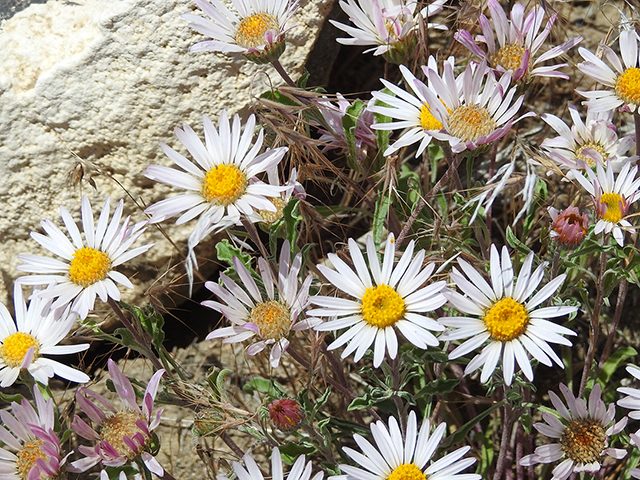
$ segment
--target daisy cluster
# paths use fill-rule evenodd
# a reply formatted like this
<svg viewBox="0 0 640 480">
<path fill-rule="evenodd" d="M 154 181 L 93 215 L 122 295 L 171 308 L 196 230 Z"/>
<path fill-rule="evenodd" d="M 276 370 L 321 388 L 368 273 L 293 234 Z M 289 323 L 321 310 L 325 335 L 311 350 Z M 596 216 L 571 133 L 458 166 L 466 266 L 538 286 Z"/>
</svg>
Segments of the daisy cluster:
<svg viewBox="0 0 640 480">
<path fill-rule="evenodd" d="M 281 62 L 300 7 L 297 0 L 193 0 L 182 31 L 198 38 L 185 55 L 229 55 L 274 69 L 288 86 L 274 87 L 257 99 L 254 113 L 202 112 L 202 126 L 174 127 L 176 141 L 158 145 L 164 155 L 145 169 L 145 177 L 174 190 L 167 198 L 144 198 L 138 211 L 107 196 L 98 214 L 86 195 L 72 211 L 60 206 L 61 223 L 44 218 L 32 236 L 34 253 L 21 255 L 13 292 L 14 313 L 0 303 L 0 388 L 26 386 L 0 414 L 0 480 L 46 480 L 93 474 L 103 480 L 172 478 L 173 462 L 159 458 L 163 412 L 155 400 L 192 412 L 194 440 L 203 459 L 210 440 L 224 442 L 235 457 L 209 463 L 209 476 L 220 479 L 273 480 L 392 480 L 569 479 L 576 475 L 640 479 L 640 430 L 632 428 L 640 418 L 640 367 L 622 365 L 637 354 L 632 333 L 635 317 L 625 300 L 637 298 L 640 279 L 634 204 L 640 198 L 636 139 L 640 132 L 640 14 L 631 4 L 594 52 L 588 38 L 567 31 L 566 7 L 556 2 L 512 2 L 509 10 L 496 0 L 463 3 L 444 0 L 339 0 L 344 19 L 330 21 L 337 42 L 346 48 L 359 47 L 386 66 L 376 90 L 351 95 L 306 88 L 307 75 L 295 81 Z M 148 227 L 164 230 L 170 221 L 190 229 L 174 271 L 186 272 L 185 296 L 201 285 L 207 297 L 202 303 L 215 325 L 202 341 L 216 362 L 205 376 L 168 352 L 162 313 L 122 302 L 120 287 L 135 288 L 129 276 L 153 245 L 141 240 Z M 88 351 L 86 338 L 107 340 L 144 356 L 154 369 L 147 381 L 127 377 L 111 357 L 106 362 L 110 389 L 120 398 L 116 406 L 92 385 L 74 386 L 73 402 L 66 409 L 56 403 L 54 375 L 74 384 L 90 384 L 92 371 L 48 358 Z M 113 310 L 123 328 L 107 332 L 97 297 Z M 215 243 L 218 272 L 200 268 L 207 263 Z"/>
</svg>

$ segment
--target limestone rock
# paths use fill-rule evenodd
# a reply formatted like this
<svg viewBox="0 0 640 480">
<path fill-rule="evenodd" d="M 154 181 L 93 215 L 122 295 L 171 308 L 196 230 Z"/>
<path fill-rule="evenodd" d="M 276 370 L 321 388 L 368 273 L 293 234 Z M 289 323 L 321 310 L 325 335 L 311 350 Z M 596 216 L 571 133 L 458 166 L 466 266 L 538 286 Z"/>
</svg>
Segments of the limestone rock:
<svg viewBox="0 0 640 480">
<path fill-rule="evenodd" d="M 186 121 L 198 132 L 202 132 L 202 113 L 216 119 L 224 107 L 231 114 L 240 111 L 246 117 L 252 97 L 261 93 L 269 82 L 283 83 L 270 65 L 257 66 L 240 57 L 219 56 L 213 53 L 189 53 L 189 46 L 204 38 L 188 27 L 180 15 L 195 8 L 191 0 L 79 0 L 72 2 L 50 0 L 45 4 L 34 4 L 0 24 L 0 166 L 0 201 L 3 207 L 0 217 L 0 269 L 1 273 L 0 300 L 6 303 L 13 281 L 22 274 L 16 270 L 18 253 L 49 254 L 28 236 L 30 231 L 41 231 L 39 220 L 49 218 L 60 225 L 59 205 L 63 205 L 79 219 L 81 194 L 88 193 L 96 210 L 108 194 L 115 200 L 129 195 L 143 203 L 149 204 L 178 192 L 144 178 L 143 172 L 149 163 L 171 165 L 157 144 L 164 142 L 187 154 L 171 130 Z M 281 60 L 286 70 L 296 77 L 301 73 L 308 54 L 331 6 L 332 0 L 305 2 L 292 23 L 299 25 L 287 33 L 287 49 Z M 136 259 L 122 271 L 129 276 L 134 273 L 138 296 L 178 258 L 170 243 L 152 226 L 139 241 L 157 244 L 148 254 Z M 192 223 L 179 228 L 167 222 L 166 231 L 181 246 L 193 227 Z M 78 161 L 74 154 L 99 166 L 103 173 L 85 171 L 85 180 L 79 183 Z M 128 197 L 124 205 L 136 222 L 145 218 Z M 97 192 L 86 181 L 92 175 Z"/>
</svg>

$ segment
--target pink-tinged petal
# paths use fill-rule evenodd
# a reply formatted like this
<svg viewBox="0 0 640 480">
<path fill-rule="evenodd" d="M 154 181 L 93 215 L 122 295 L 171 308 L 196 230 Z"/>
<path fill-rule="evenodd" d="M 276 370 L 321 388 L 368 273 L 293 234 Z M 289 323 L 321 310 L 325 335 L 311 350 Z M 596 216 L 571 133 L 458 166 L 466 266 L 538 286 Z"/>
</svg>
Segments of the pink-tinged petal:
<svg viewBox="0 0 640 480">
<path fill-rule="evenodd" d="M 162 466 L 158 462 L 151 454 L 147 452 L 143 452 L 141 455 L 144 463 L 150 471 L 156 475 L 161 478 L 164 474 L 164 470 Z"/>
<path fill-rule="evenodd" d="M 143 404 L 143 413 L 149 420 L 151 412 L 153 406 L 153 402 L 156 396 L 160 380 L 165 371 L 164 369 L 160 369 L 152 376 L 146 389 Z"/>
<path fill-rule="evenodd" d="M 117 392 L 119 396 L 125 405 L 132 410 L 139 412 L 140 410 L 137 404 L 135 392 L 129 380 L 120 370 L 112 359 L 108 359 L 108 370 Z"/>
</svg>

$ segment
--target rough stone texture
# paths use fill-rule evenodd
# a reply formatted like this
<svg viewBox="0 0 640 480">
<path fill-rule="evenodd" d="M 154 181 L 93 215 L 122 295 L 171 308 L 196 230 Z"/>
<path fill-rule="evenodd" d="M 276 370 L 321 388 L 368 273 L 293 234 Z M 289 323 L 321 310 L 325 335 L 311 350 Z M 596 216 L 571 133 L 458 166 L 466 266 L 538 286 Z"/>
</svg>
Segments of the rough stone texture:
<svg viewBox="0 0 640 480">
<path fill-rule="evenodd" d="M 204 37 L 190 29 L 179 15 L 195 8 L 190 0 L 82 0 L 71 3 L 51 0 L 45 4 L 34 4 L 0 24 L 0 166 L 0 201 L 3 206 L 0 218 L 0 300 L 5 303 L 13 282 L 21 273 L 16 270 L 18 253 L 48 254 L 28 236 L 31 230 L 40 230 L 39 221 L 47 217 L 60 224 L 59 205 L 63 204 L 78 219 L 82 193 L 89 194 L 96 209 L 108 194 L 115 199 L 127 197 L 122 188 L 106 175 L 86 170 L 84 181 L 76 183 L 78 175 L 76 154 L 113 176 L 133 197 L 149 204 L 177 192 L 146 179 L 142 173 L 149 163 L 171 164 L 157 145 L 162 141 L 186 154 L 171 130 L 186 121 L 201 133 L 201 116 L 204 112 L 216 120 L 223 107 L 231 113 L 240 111 L 246 116 L 252 97 L 261 93 L 269 81 L 277 85 L 282 82 L 272 66 L 256 66 L 239 57 L 226 57 L 211 53 L 190 53 L 187 48 Z M 280 61 L 295 78 L 301 71 L 333 0 L 307 0 L 293 21 L 299 25 L 287 34 L 287 49 Z M 140 241 L 157 243 L 147 256 L 123 269 L 124 274 L 137 273 L 138 294 L 170 266 L 176 256 L 170 245 L 154 228 L 150 228 Z M 180 229 L 167 223 L 166 228 L 171 237 L 181 246 L 193 227 L 192 222 Z M 125 204 L 137 222 L 144 216 L 128 198 Z M 90 175 L 94 179 L 97 192 L 86 181 Z"/>
</svg>

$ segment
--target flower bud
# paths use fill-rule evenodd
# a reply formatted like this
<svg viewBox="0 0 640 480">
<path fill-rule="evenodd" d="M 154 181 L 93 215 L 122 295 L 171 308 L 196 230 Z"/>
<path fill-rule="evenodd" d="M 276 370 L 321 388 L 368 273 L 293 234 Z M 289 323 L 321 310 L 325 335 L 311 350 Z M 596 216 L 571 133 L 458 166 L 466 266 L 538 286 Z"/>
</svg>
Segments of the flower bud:
<svg viewBox="0 0 640 480">
<path fill-rule="evenodd" d="M 302 418 L 302 411 L 298 401 L 291 399 L 279 399 L 281 400 L 276 400 L 267 405 L 269 416 L 274 425 L 281 430 L 290 430 L 296 428 L 299 424 Z"/>
<path fill-rule="evenodd" d="M 587 234 L 589 225 L 588 218 L 586 214 L 580 212 L 578 208 L 574 206 L 570 206 L 560 213 L 554 207 L 549 207 L 548 211 L 552 219 L 550 235 L 553 240 L 566 248 L 571 249 L 575 248 L 583 241 Z"/>
</svg>

